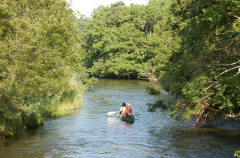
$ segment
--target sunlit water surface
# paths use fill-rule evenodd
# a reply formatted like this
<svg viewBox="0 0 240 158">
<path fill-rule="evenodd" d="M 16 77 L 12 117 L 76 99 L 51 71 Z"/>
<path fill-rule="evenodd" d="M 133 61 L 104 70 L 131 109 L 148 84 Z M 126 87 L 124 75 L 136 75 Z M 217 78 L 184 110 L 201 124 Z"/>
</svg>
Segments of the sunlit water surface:
<svg viewBox="0 0 240 158">
<path fill-rule="evenodd" d="M 11 157 L 44 157 L 48 158 L 55 157 L 127 157 L 145 158 L 172 157 L 216 157 L 220 158 L 233 157 L 235 151 L 240 149 L 240 126 L 233 121 L 229 120 L 222 121 L 216 126 L 214 122 L 205 127 L 190 128 L 184 124 L 179 124 L 165 112 L 159 110 L 153 113 L 147 111 L 147 103 L 152 103 L 159 99 L 159 97 L 147 95 L 145 88 L 153 83 L 145 81 L 126 80 L 100 79 L 98 83 L 94 85 L 94 88 L 88 89 L 84 95 L 84 106 L 76 110 L 69 116 L 57 119 L 46 120 L 44 126 L 28 131 L 28 133 L 18 137 L 4 139 L 0 139 L 0 157 L 6 158 Z M 134 114 L 140 114 L 136 118 L 134 123 L 130 124 L 122 121 L 118 121 L 117 114 L 108 116 L 107 112 L 119 110 L 122 102 L 131 103 Z M 176 98 L 164 96 L 161 98 L 168 102 L 174 102 Z"/>
</svg>

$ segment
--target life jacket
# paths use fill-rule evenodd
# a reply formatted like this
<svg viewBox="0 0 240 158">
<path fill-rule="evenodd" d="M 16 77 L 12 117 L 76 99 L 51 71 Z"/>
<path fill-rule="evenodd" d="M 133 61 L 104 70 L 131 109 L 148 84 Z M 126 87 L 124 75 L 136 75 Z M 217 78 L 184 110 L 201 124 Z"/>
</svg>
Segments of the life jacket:
<svg viewBox="0 0 240 158">
<path fill-rule="evenodd" d="M 128 108 L 126 109 L 127 111 L 126 115 L 129 116 L 133 115 L 132 114 L 132 108 Z"/>
</svg>

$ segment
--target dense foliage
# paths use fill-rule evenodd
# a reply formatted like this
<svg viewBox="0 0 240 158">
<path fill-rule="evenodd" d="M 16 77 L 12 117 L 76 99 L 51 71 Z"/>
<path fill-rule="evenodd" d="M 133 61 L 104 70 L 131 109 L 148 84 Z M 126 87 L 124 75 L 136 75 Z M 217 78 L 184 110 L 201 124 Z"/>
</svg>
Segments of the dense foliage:
<svg viewBox="0 0 240 158">
<path fill-rule="evenodd" d="M 122 1 L 108 6 L 100 6 L 93 12 L 92 19 L 86 29 L 84 36 L 85 42 L 81 43 L 86 53 L 85 62 L 91 74 L 99 76 L 112 76 L 120 78 L 136 78 L 152 80 L 159 78 L 163 89 L 170 92 L 179 98 L 179 102 L 171 106 L 172 110 L 172 115 L 178 116 L 179 120 L 186 120 L 195 119 L 195 125 L 203 123 L 210 118 L 222 116 L 229 117 L 235 117 L 239 115 L 240 105 L 239 81 L 240 63 L 239 22 L 240 16 L 239 1 L 235 0 L 208 1 L 172 0 L 165 1 L 159 0 L 150 0 L 148 5 L 131 5 L 127 8 Z M 160 90 L 150 86 L 147 91 L 154 93 Z M 166 109 L 165 103 L 160 105 Z M 154 104 L 154 108 L 159 107 Z"/>
<path fill-rule="evenodd" d="M 153 80 L 156 79 L 155 71 L 166 64 L 171 55 L 179 46 L 179 40 L 173 31 L 173 28 L 174 18 L 170 12 L 169 8 L 171 3 L 168 1 L 151 0 L 148 5 L 132 5 L 128 7 L 122 2 L 115 3 L 110 6 L 101 6 L 94 10 L 90 24 L 84 37 L 86 41 L 83 45 L 83 47 L 87 53 L 85 61 L 92 75 L 103 76 L 112 76 L 120 78 L 137 78 Z"/>
<path fill-rule="evenodd" d="M 38 1 L 26 0 L 22 1 L 16 0 L 2 0 L 0 6 L 0 87 L 0 135 L 12 135 L 20 133 L 26 128 L 41 125 L 44 119 L 50 116 L 59 116 L 67 114 L 64 110 L 78 107 L 81 100 L 81 95 L 83 92 L 83 85 L 79 82 L 78 84 L 73 82 L 73 77 L 82 72 L 80 80 L 86 82 L 86 77 L 84 69 L 82 65 L 82 60 L 83 56 L 79 48 L 79 24 L 76 18 L 74 18 L 72 9 L 68 9 L 68 4 L 63 0 L 46 0 Z"/>
<path fill-rule="evenodd" d="M 222 1 L 189 1 L 188 0 L 175 2 L 172 8 L 175 15 L 179 17 L 184 24 L 180 34 L 182 39 L 181 48 L 177 53 L 172 56 L 171 63 L 166 68 L 166 72 L 162 78 L 163 88 L 181 96 L 180 99 L 180 103 L 176 104 L 172 114 L 180 114 L 184 120 L 195 119 L 196 124 L 203 122 L 204 124 L 207 119 L 221 116 L 230 117 L 235 117 L 239 115 L 240 105 L 240 93 L 239 89 L 240 81 L 240 51 L 240 43 L 239 39 L 240 31 L 240 18 L 239 1 L 234 0 Z"/>
</svg>

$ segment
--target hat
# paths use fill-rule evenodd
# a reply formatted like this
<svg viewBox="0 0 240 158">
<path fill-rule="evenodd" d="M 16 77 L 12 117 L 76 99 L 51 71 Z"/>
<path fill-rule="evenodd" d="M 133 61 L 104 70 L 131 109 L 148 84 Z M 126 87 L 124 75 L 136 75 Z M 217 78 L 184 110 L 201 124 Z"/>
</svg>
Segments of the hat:
<svg viewBox="0 0 240 158">
<path fill-rule="evenodd" d="M 130 107 L 132 105 L 129 103 L 127 103 L 127 107 Z"/>
</svg>

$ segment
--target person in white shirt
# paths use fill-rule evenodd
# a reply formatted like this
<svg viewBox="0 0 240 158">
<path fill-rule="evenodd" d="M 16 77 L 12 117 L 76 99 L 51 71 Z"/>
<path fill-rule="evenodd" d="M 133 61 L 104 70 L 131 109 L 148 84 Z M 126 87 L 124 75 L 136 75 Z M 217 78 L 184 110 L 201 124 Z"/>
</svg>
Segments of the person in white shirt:
<svg viewBox="0 0 240 158">
<path fill-rule="evenodd" d="M 123 114 L 126 108 L 126 105 L 123 101 L 122 107 L 120 109 L 120 114 Z"/>
</svg>

